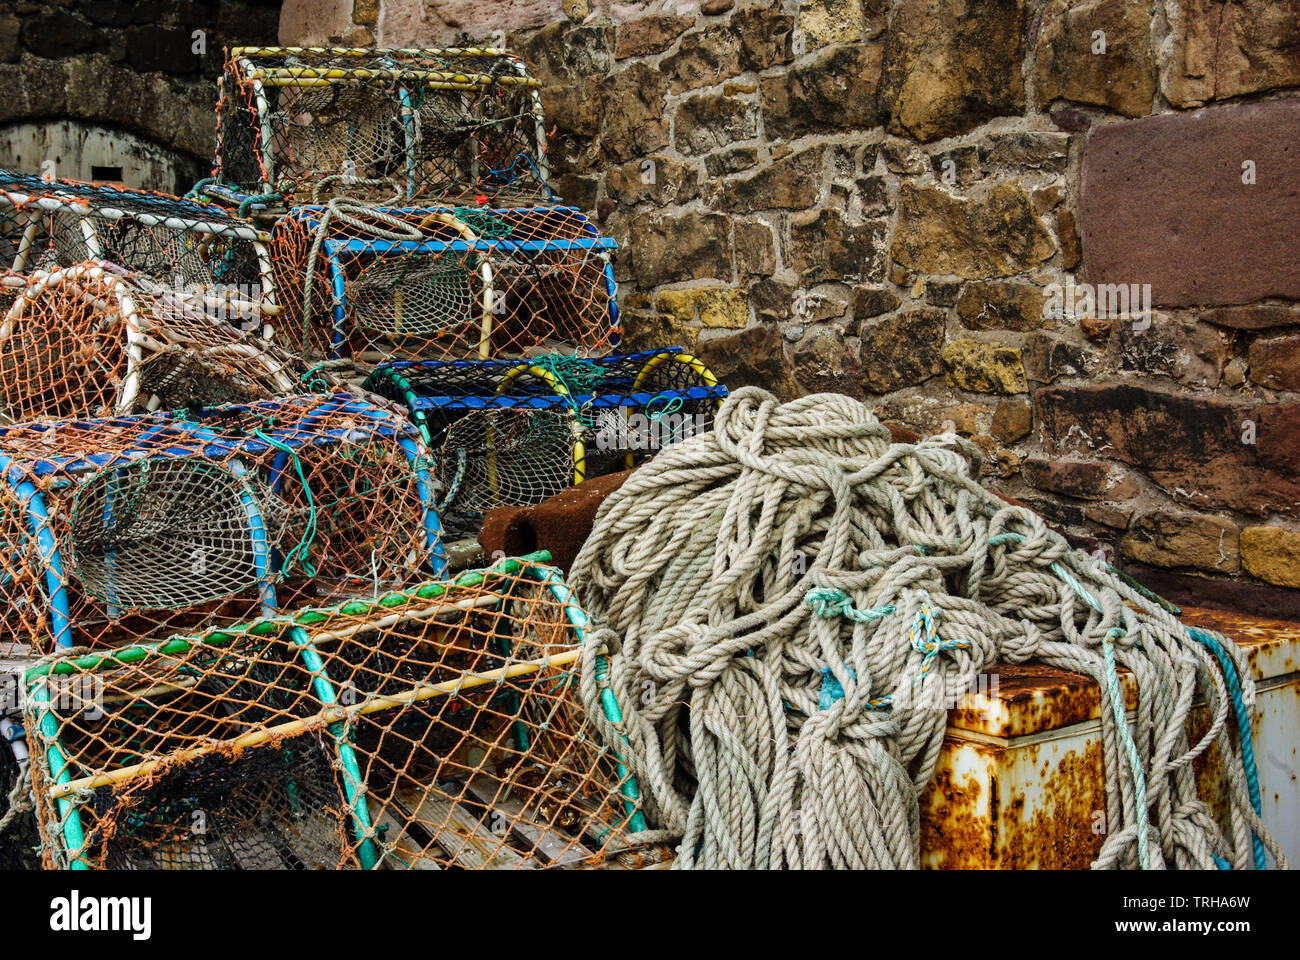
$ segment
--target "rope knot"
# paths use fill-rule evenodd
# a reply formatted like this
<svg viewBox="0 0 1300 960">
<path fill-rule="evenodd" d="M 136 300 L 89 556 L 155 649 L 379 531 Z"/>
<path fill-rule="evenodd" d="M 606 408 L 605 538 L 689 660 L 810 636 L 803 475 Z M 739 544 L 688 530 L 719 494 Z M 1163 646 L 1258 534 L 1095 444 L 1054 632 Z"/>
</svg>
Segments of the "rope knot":
<svg viewBox="0 0 1300 960">
<path fill-rule="evenodd" d="M 912 623 L 910 641 L 913 648 L 924 655 L 920 672 L 917 678 L 917 683 L 928 674 L 940 652 L 946 650 L 963 650 L 971 648 L 970 642 L 962 640 L 945 640 L 937 635 L 937 624 L 942 615 L 942 610 L 932 610 L 928 591 L 919 591 L 920 604 Z"/>
<path fill-rule="evenodd" d="M 816 616 L 826 619 L 839 615 L 861 623 L 873 622 L 895 612 L 895 607 L 890 604 L 863 610 L 854 607 L 851 598 L 841 589 L 830 587 L 814 587 L 806 592 L 803 599 L 804 604 L 810 608 Z"/>
<path fill-rule="evenodd" d="M 804 604 L 810 608 L 816 616 L 826 619 L 839 615 L 843 615 L 852 609 L 852 602 L 846 593 L 836 588 L 824 587 L 816 587 L 807 591 L 803 599 Z"/>
</svg>

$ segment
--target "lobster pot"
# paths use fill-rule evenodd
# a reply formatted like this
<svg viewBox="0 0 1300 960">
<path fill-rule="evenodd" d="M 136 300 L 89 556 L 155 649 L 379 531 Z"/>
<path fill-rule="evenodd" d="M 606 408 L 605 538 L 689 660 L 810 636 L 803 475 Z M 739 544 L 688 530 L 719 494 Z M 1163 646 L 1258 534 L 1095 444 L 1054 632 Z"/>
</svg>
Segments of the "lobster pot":
<svg viewBox="0 0 1300 960">
<path fill-rule="evenodd" d="M 10 422 L 86 417 L 263 399 L 295 392 L 300 386 L 297 362 L 257 335 L 242 334 L 208 312 L 200 302 L 176 294 L 141 275 L 132 274 L 112 264 L 92 261 L 29 276 L 0 318 L 0 411 Z"/>
<path fill-rule="evenodd" d="M 405 209 L 336 204 L 330 207 L 298 207 L 278 223 L 272 235 L 277 289 L 281 291 L 285 315 L 274 331 L 277 342 L 290 351 L 316 358 L 347 358 L 371 364 L 392 359 L 451 359 L 514 356 L 549 350 L 605 352 L 618 340 L 619 324 L 609 252 L 617 247 L 573 207 Z"/>
<path fill-rule="evenodd" d="M 7 467 L 0 495 L 0 616 L 0 656 L 40 656 L 62 646 L 118 645 L 342 596 L 368 595 L 439 572 L 445 564 L 424 448 L 413 428 L 397 415 L 344 393 L 208 408 L 196 411 L 22 425 L 0 429 L 0 461 Z"/>
<path fill-rule="evenodd" d="M 126 647 L 109 659 L 93 656 L 57 661 L 26 676 L 24 706 L 35 749 L 32 779 L 46 867 L 65 869 L 239 869 L 334 868 L 346 860 L 347 788 L 334 769 L 345 744 L 317 720 L 280 735 L 273 730 L 280 723 L 317 717 L 321 707 L 310 672 L 290 639 L 221 634 L 214 638 L 174 640 L 160 646 Z"/>
<path fill-rule="evenodd" d="M 219 869 L 228 867 L 497 868 L 606 865 L 632 852 L 631 832 L 646 829 L 637 787 L 616 753 L 602 744 L 578 698 L 586 620 L 556 572 L 535 562 L 544 553 L 367 602 L 355 602 L 113 652 L 112 657 L 65 658 L 27 672 L 24 717 L 37 734 L 33 783 L 41 829 L 51 866 Z M 609 717 L 620 715 L 611 692 Z"/>
<path fill-rule="evenodd" d="M 343 196 L 390 202 L 423 198 L 470 199 L 483 193 L 516 204 L 546 194 L 545 133 L 537 83 L 518 58 L 498 50 L 453 49 L 399 50 L 233 47 L 220 80 L 216 171 L 220 186 L 245 196 L 272 193 L 296 202 Z"/>
<path fill-rule="evenodd" d="M 366 380 L 366 388 L 379 396 L 405 404 L 435 456 L 438 474 L 451 494 L 448 510 L 475 512 L 502 505 L 532 505 L 573 483 L 636 465 L 669 443 L 710 430 L 716 409 L 728 392 L 703 362 L 676 347 L 600 358 L 542 357 L 521 361 L 395 362 L 379 366 Z"/>
<path fill-rule="evenodd" d="M 245 221 L 212 206 L 158 193 L 68 180 L 50 180 L 0 170 L 0 267 L 20 274 L 61 269 L 90 259 L 116 263 L 204 306 L 218 318 L 243 329 L 261 328 L 276 311 L 271 284 L 266 234 Z"/>
</svg>

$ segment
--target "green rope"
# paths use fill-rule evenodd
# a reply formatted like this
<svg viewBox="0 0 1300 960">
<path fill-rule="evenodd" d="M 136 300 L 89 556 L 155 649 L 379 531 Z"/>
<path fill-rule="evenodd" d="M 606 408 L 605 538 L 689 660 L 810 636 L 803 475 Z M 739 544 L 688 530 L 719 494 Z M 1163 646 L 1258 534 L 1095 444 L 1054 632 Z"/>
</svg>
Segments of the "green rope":
<svg viewBox="0 0 1300 960">
<path fill-rule="evenodd" d="M 839 615 L 861 623 L 873 622 L 895 612 L 895 606 L 889 605 L 863 610 L 854 607 L 850 597 L 843 591 L 836 588 L 818 587 L 810 589 L 805 595 L 803 601 L 818 616 L 824 619 Z"/>
<path fill-rule="evenodd" d="M 299 378 L 311 391 L 322 394 L 328 394 L 332 391 L 327 381 L 315 375 L 321 370 L 337 366 L 337 361 L 326 361 L 310 368 Z"/>
<path fill-rule="evenodd" d="M 463 222 L 481 239 L 501 239 L 510 235 L 513 231 L 513 227 L 505 220 L 486 209 L 470 207 L 454 207 L 453 212 L 454 216 Z"/>
<path fill-rule="evenodd" d="M 604 377 L 604 371 L 596 364 L 590 363 L 575 356 L 555 353 L 547 353 L 531 359 L 529 363 L 543 368 L 567 395 L 563 397 L 572 408 L 575 415 L 584 426 L 591 426 L 593 422 L 589 414 L 580 408 L 575 398 L 580 395 L 591 393 Z"/>
<path fill-rule="evenodd" d="M 1125 635 L 1125 631 L 1117 626 L 1107 631 L 1102 643 L 1105 667 L 1106 691 L 1124 749 L 1132 771 L 1135 795 L 1137 839 L 1140 864 L 1143 870 L 1151 869 L 1148 845 L 1149 821 L 1147 803 L 1146 782 L 1140 757 L 1128 727 L 1123 691 L 1120 685 L 1113 641 Z M 1071 587 L 1075 593 L 1099 614 L 1105 613 L 1100 604 L 1083 585 L 1062 566 L 1059 561 L 1054 561 L 1049 568 Z M 1023 541 L 1023 536 L 1015 533 L 1006 533 L 990 538 L 990 545 Z"/>
<path fill-rule="evenodd" d="M 647 404 L 647 411 L 650 421 L 659 421 L 665 416 L 675 413 L 682 408 L 684 402 L 680 396 L 668 397 L 664 393 L 660 393 L 650 399 Z M 663 402 L 663 408 L 656 410 L 653 405 L 658 402 Z"/>
<path fill-rule="evenodd" d="M 212 199 L 203 193 L 203 188 L 209 184 L 217 182 L 217 178 L 211 177 L 203 178 L 196 182 L 184 196 L 185 199 L 194 200 L 201 203 L 207 203 Z"/>
<path fill-rule="evenodd" d="M 1137 819 L 1137 839 L 1140 863 L 1143 870 L 1150 870 L 1148 846 L 1148 819 L 1145 778 L 1140 757 L 1128 728 L 1123 694 L 1119 681 L 1113 642 L 1117 638 L 1125 635 L 1121 628 L 1110 628 L 1102 644 L 1105 661 L 1107 691 L 1117 726 L 1133 773 Z"/>
<path fill-rule="evenodd" d="M 240 218 L 247 219 L 249 215 L 248 210 L 251 206 L 259 203 L 268 204 L 283 200 L 283 196 L 279 193 L 271 192 L 245 198 L 240 204 L 236 215 Z"/>
<path fill-rule="evenodd" d="M 268 435 L 259 428 L 254 428 L 253 433 L 255 437 L 274 449 L 286 453 L 292 460 L 307 501 L 309 511 L 307 524 L 298 544 L 285 555 L 281 573 L 287 576 L 296 562 L 308 577 L 316 577 L 317 570 L 306 557 L 317 531 L 317 511 L 310 485 L 307 480 L 298 454 L 291 446 Z"/>
</svg>

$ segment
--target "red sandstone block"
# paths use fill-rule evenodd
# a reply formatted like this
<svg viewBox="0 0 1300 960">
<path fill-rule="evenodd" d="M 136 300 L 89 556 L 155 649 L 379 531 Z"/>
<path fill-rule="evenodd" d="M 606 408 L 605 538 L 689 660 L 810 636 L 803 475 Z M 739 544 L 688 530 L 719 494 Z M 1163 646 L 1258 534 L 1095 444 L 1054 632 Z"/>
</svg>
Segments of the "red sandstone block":
<svg viewBox="0 0 1300 960">
<path fill-rule="evenodd" d="M 1081 219 L 1084 267 L 1089 283 L 1151 284 L 1154 305 L 1238 304 L 1273 296 L 1300 298 L 1300 244 L 1296 240 L 1300 211 L 1300 103 L 1293 100 L 1221 107 L 1094 126 L 1086 140 L 1082 172 Z M 1251 171 L 1247 163 L 1253 164 L 1253 184 L 1242 181 Z"/>
</svg>

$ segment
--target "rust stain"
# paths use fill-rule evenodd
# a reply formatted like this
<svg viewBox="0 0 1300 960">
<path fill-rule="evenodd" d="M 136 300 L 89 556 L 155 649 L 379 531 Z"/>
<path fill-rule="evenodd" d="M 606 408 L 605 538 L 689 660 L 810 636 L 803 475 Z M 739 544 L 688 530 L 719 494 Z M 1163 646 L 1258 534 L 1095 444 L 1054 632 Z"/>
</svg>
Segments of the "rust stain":
<svg viewBox="0 0 1300 960">
<path fill-rule="evenodd" d="M 1099 718 L 1102 703 L 1100 688 L 1089 676 L 1039 664 L 997 664 L 992 670 L 997 679 L 997 693 L 969 695 L 949 714 L 948 727 L 1006 737 L 1050 730 Z M 1280 676 L 1300 671 L 1300 624 L 1199 608 L 1185 608 L 1181 620 L 1189 626 L 1215 630 L 1231 638 L 1244 649 L 1257 679 Z M 1127 707 L 1136 707 L 1136 689 L 1129 674 L 1122 671 Z"/>
<path fill-rule="evenodd" d="M 1105 809 L 1101 742 L 1097 737 L 1057 755 L 1040 744 L 1009 748 L 947 741 L 936 778 L 922 798 L 921 845 L 924 865 L 934 869 L 1086 869 L 1098 854 L 1104 835 L 1094 829 L 1094 811 Z M 952 766 L 958 748 L 965 754 L 963 762 L 976 757 L 975 769 L 989 772 L 985 782 L 978 776 L 955 777 Z"/>
<path fill-rule="evenodd" d="M 997 665 L 997 691 L 970 695 L 949 715 L 949 728 L 934 781 L 921 797 L 921 833 L 922 865 L 946 869 L 1086 869 L 1099 853 L 1107 828 L 1103 754 L 1099 730 L 1082 731 L 1036 745 L 1017 741 L 1021 736 L 1097 719 L 1102 705 L 1100 690 L 1090 677 L 1042 665 Z M 1221 632 L 1243 646 L 1257 677 L 1278 677 L 1300 672 L 1300 624 L 1188 607 L 1180 619 L 1187 625 Z M 1208 803 L 1223 827 L 1228 828 L 1224 760 L 1215 744 L 1195 759 L 1192 768 L 1199 796 Z M 1191 713 L 1186 728 L 1188 746 L 1197 743 L 1213 721 L 1203 704 Z M 963 731 L 976 731 L 1008 739 L 1005 745 L 977 743 L 963 736 Z M 1136 690 L 1130 675 L 1123 675 L 1128 706 L 1136 706 Z M 1285 688 L 1300 698 L 1300 682 Z"/>
<path fill-rule="evenodd" d="M 1036 778 L 1037 782 L 1025 792 L 1033 804 L 1020 803 L 1015 816 L 1004 817 L 1004 841 L 997 866 L 1004 869 L 1086 869 L 1097 856 L 1105 836 L 1093 828 L 1101 822 L 1094 818 L 1094 812 L 1105 810 L 1105 797 L 1102 747 L 1099 739 L 1089 739 L 1080 750 L 1068 750 L 1057 758 L 1053 768 L 1051 759 L 1044 760 L 1043 769 L 1049 772 L 1038 774 L 1038 745 L 1023 748 L 1028 755 L 1022 762 L 1028 778 Z"/>
<path fill-rule="evenodd" d="M 920 798 L 920 847 L 924 864 L 949 869 L 990 869 L 994 866 L 989 839 L 992 829 L 985 792 L 978 776 L 957 776 L 952 766 L 956 752 L 972 746 L 946 738 L 935 776 Z"/>
<path fill-rule="evenodd" d="M 1003 737 L 1011 737 L 1054 729 L 1100 717 L 1101 703 L 1100 688 L 1090 676 L 1039 664 L 997 664 L 996 669 L 997 690 L 995 695 L 968 696 L 949 714 L 948 727 Z M 1124 676 L 1124 685 L 1127 707 L 1136 707 L 1136 690 L 1130 678 Z"/>
</svg>

